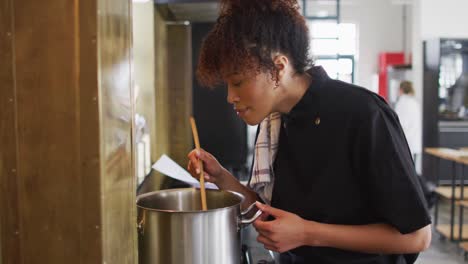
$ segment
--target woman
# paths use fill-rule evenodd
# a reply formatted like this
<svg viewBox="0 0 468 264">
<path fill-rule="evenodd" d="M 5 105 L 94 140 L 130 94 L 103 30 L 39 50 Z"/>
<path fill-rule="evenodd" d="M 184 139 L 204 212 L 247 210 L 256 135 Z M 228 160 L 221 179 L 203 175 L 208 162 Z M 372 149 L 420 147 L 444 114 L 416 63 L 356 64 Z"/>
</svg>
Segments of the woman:
<svg viewBox="0 0 468 264">
<path fill-rule="evenodd" d="M 228 99 L 242 120 L 251 125 L 260 124 L 256 144 L 251 180 L 248 186 L 242 185 L 207 152 L 194 150 L 189 153 L 188 169 L 196 179 L 200 172 L 197 161 L 201 159 L 204 164 L 204 174 L 207 181 L 215 183 L 220 189 L 240 192 L 246 197 L 243 206 L 262 199 L 266 204 L 256 204 L 269 217 L 256 220 L 254 225 L 259 234 L 257 239 L 268 249 L 281 253 L 282 263 L 414 263 L 418 252 L 427 249 L 431 239 L 430 220 L 416 176 L 408 147 L 396 115 L 379 96 L 362 88 L 329 78 L 321 67 L 312 67 L 308 56 L 309 44 L 308 31 L 303 17 L 299 14 L 297 2 L 292 0 L 225 0 L 216 24 L 203 43 L 197 73 L 199 81 L 206 86 L 213 87 L 221 83 L 227 83 Z"/>
<path fill-rule="evenodd" d="M 399 118 L 400 122 L 412 154 L 413 160 L 416 165 L 416 159 L 421 153 L 422 120 L 421 109 L 420 105 L 414 95 L 414 91 L 412 83 L 409 81 L 401 81 L 399 89 L 399 96 L 394 109 Z"/>
</svg>

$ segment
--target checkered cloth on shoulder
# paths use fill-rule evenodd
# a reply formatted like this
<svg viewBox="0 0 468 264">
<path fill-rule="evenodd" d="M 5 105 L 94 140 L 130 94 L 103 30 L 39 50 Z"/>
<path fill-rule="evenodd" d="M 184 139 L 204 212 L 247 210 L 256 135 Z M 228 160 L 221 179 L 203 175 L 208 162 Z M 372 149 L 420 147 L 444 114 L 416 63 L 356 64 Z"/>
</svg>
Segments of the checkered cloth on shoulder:
<svg viewBox="0 0 468 264">
<path fill-rule="evenodd" d="M 274 176 L 273 165 L 277 153 L 281 121 L 281 117 L 280 113 L 272 113 L 260 123 L 260 130 L 256 141 L 255 148 L 254 161 L 251 178 L 249 185 L 266 203 L 270 205 L 274 182 Z"/>
</svg>

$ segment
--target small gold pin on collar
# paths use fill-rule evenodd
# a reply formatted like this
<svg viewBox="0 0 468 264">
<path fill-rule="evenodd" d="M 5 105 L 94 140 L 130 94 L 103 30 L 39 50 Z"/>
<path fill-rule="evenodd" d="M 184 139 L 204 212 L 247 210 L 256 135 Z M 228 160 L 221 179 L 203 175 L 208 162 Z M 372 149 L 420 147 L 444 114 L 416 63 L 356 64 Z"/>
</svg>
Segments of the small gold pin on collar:
<svg viewBox="0 0 468 264">
<path fill-rule="evenodd" d="M 317 125 L 317 127 L 320 123 L 321 122 L 320 117 L 317 117 L 315 120 L 315 125 Z"/>
</svg>

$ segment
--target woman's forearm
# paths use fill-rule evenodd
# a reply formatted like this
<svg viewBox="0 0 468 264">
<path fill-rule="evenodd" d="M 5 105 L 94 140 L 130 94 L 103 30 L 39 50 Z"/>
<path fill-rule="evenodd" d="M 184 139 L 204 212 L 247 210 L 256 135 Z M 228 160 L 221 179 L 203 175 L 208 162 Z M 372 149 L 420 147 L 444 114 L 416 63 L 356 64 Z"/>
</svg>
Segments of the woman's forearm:
<svg viewBox="0 0 468 264">
<path fill-rule="evenodd" d="M 243 208 L 241 209 L 245 209 L 249 206 L 256 201 L 257 197 L 256 193 L 254 191 L 240 183 L 238 179 L 233 176 L 229 171 L 225 170 L 224 169 L 223 174 L 223 176 L 219 178 L 222 179 L 216 183 L 219 188 L 223 190 L 228 190 L 236 192 L 241 193 L 245 198 L 241 206 Z"/>
<path fill-rule="evenodd" d="M 429 225 L 414 232 L 404 235 L 390 225 L 386 224 L 352 225 L 341 225 L 325 224 L 314 222 L 306 221 L 305 228 L 306 235 L 304 239 L 306 245 L 315 246 L 331 247 L 354 251 L 370 253 L 395 254 L 414 253 L 423 251 L 428 248 L 431 240 L 431 227 Z"/>
</svg>

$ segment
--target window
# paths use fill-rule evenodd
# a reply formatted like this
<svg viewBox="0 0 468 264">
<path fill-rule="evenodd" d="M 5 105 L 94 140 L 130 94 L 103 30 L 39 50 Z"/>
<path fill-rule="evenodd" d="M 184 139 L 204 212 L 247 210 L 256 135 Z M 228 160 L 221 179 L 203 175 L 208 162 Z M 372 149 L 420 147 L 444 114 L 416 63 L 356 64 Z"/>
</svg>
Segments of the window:
<svg viewBox="0 0 468 264">
<path fill-rule="evenodd" d="M 354 63 L 353 59 L 349 58 L 342 58 L 338 59 L 334 58 L 319 58 L 314 61 L 315 65 L 319 65 L 323 67 L 326 71 L 330 77 L 338 79 L 346 82 L 353 83 L 354 79 L 353 77 L 354 73 L 353 71 Z"/>
<path fill-rule="evenodd" d="M 301 9 L 304 15 L 308 19 L 324 19 L 337 20 L 339 16 L 340 9 L 340 5 L 339 0 L 302 0 L 304 1 L 299 1 L 301 5 Z"/>
<path fill-rule="evenodd" d="M 316 20 L 308 20 L 308 24 L 311 36 L 311 52 L 316 65 L 324 66 L 324 68 L 330 76 L 330 77 L 352 83 L 354 82 L 354 70 L 356 50 L 356 25 L 349 23 L 338 23 L 330 21 Z"/>
</svg>

